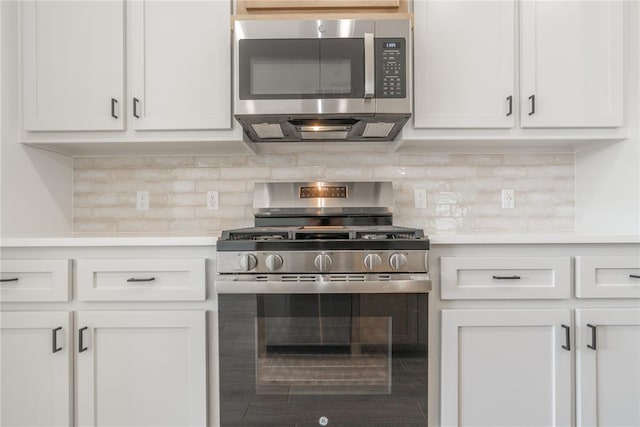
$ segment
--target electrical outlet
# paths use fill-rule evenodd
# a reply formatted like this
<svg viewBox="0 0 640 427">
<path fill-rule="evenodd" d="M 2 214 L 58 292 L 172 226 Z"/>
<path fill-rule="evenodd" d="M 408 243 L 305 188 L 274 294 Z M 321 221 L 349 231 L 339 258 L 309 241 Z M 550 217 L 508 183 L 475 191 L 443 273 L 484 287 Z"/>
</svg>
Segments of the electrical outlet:
<svg viewBox="0 0 640 427">
<path fill-rule="evenodd" d="M 149 209 L 149 195 L 148 191 L 137 191 L 137 202 L 136 209 L 139 211 L 148 211 Z"/>
<path fill-rule="evenodd" d="M 207 209 L 210 210 L 218 210 L 219 206 L 219 204 L 218 191 L 213 190 L 207 192 Z"/>
<path fill-rule="evenodd" d="M 515 194 L 514 190 L 510 189 L 502 189 L 502 208 L 505 209 L 513 209 L 515 206 Z"/>
<path fill-rule="evenodd" d="M 414 207 L 417 209 L 426 209 L 427 205 L 427 193 L 426 189 L 422 188 L 417 188 L 415 189 L 414 190 Z"/>
</svg>

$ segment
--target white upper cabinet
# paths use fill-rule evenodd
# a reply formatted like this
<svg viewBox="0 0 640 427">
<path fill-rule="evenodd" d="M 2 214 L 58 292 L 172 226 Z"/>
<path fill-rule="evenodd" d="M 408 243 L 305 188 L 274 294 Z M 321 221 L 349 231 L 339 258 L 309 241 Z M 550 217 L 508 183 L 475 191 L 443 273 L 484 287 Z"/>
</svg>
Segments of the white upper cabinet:
<svg viewBox="0 0 640 427">
<path fill-rule="evenodd" d="M 128 4 L 129 10 L 131 79 L 132 83 L 131 94 L 128 100 L 132 127 L 137 130 L 192 129 L 229 129 L 231 125 L 231 100 L 229 22 L 231 2 L 210 1 L 133 1 Z"/>
<path fill-rule="evenodd" d="M 503 129 L 502 135 L 494 131 L 493 136 L 524 138 L 540 134 L 523 132 L 520 128 L 574 128 L 615 128 L 623 125 L 623 2 L 619 1 L 541 0 L 503 1 L 453 1 L 421 0 L 414 3 L 415 21 L 414 128 L 450 128 L 449 134 L 437 133 L 439 137 L 455 135 L 454 129 Z M 519 64 L 515 59 L 519 51 Z"/>
<path fill-rule="evenodd" d="M 124 100 L 124 1 L 54 1 L 37 0 L 22 2 L 23 118 L 25 130 L 34 131 L 124 130 L 123 104 Z"/>
<path fill-rule="evenodd" d="M 521 127 L 613 127 L 622 125 L 623 81 L 623 6 L 621 1 L 524 1 L 520 3 L 521 13 Z"/>
<path fill-rule="evenodd" d="M 514 28 L 515 14 L 513 1 L 416 1 L 414 5 L 416 24 L 414 31 L 415 72 L 415 128 L 509 128 L 514 126 L 514 49 L 515 37 Z"/>
</svg>

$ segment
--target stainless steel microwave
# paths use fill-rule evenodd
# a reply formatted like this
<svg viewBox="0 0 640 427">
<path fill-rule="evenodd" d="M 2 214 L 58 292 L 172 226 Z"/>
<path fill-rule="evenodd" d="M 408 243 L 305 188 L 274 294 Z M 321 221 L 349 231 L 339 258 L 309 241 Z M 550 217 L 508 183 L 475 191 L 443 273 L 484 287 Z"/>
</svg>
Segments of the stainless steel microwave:
<svg viewBox="0 0 640 427">
<path fill-rule="evenodd" d="M 411 22 L 407 19 L 334 19 L 330 20 L 239 20 L 234 22 L 234 91 L 235 95 L 234 114 L 250 140 L 258 142 L 286 142 L 312 140 L 378 140 L 387 141 L 395 139 L 411 115 Z"/>
</svg>

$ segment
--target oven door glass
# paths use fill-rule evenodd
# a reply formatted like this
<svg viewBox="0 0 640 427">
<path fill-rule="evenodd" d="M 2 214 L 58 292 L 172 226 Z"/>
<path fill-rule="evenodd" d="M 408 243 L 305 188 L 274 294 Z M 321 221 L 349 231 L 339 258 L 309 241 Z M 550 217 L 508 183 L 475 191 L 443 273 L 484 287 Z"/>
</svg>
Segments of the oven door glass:
<svg viewBox="0 0 640 427">
<path fill-rule="evenodd" d="M 339 38 L 337 39 L 245 39 L 239 41 L 239 99 L 244 100 L 273 99 L 315 99 L 338 98 L 364 98 L 364 40 L 357 38 Z"/>
<path fill-rule="evenodd" d="M 311 294 L 223 295 L 219 296 L 219 357 L 221 397 L 221 426 L 314 426 L 326 419 L 330 425 L 367 426 L 385 425 L 426 426 L 427 380 L 427 294 Z"/>
</svg>

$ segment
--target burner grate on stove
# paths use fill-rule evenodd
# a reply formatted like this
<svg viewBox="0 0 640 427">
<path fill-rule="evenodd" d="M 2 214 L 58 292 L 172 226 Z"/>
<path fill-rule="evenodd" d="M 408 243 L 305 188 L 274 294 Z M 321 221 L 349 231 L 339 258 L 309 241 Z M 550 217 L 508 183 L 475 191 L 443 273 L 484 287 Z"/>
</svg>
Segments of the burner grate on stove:
<svg viewBox="0 0 640 427">
<path fill-rule="evenodd" d="M 289 238 L 288 232 L 273 232 L 267 233 L 261 232 L 255 231 L 257 232 L 245 232 L 229 233 L 229 240 L 241 240 L 266 241 L 281 240 L 285 240 Z"/>
<path fill-rule="evenodd" d="M 356 237 L 360 239 L 369 240 L 408 240 L 415 239 L 415 234 L 411 232 L 377 232 L 363 231 L 356 233 Z"/>
</svg>

